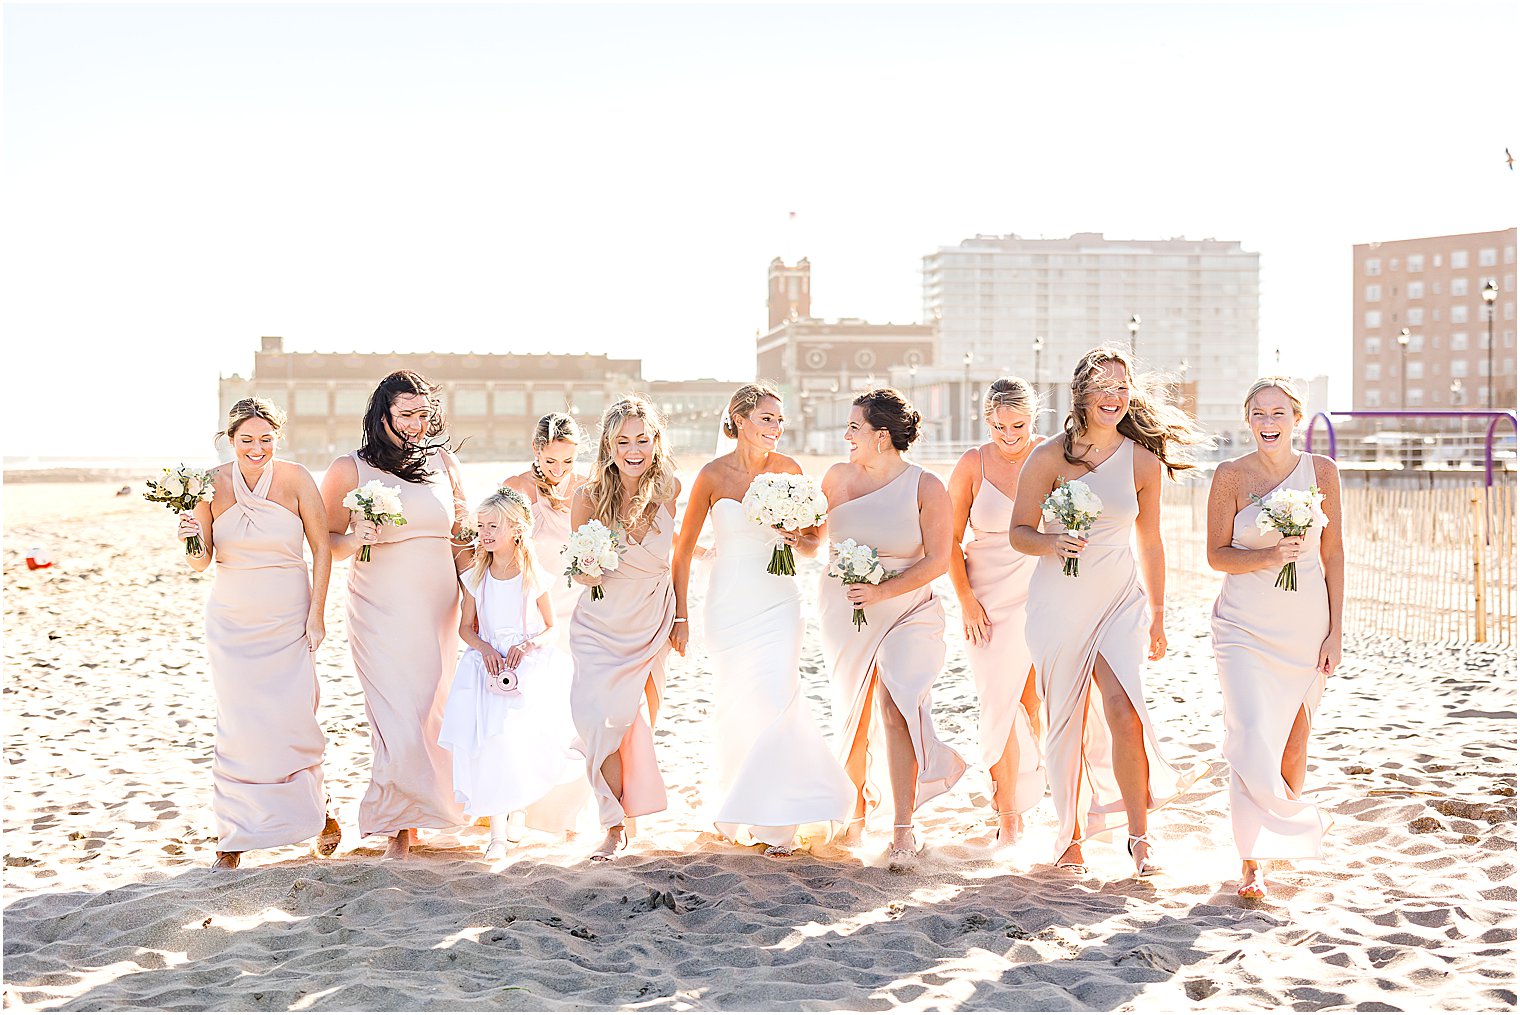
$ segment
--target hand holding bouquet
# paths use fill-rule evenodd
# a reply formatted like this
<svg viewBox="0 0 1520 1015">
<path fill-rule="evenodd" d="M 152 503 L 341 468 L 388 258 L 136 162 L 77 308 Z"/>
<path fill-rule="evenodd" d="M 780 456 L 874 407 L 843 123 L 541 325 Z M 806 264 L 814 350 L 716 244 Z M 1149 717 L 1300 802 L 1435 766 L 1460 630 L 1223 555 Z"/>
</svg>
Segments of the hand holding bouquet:
<svg viewBox="0 0 1520 1015">
<path fill-rule="evenodd" d="M 821 524 L 827 518 L 827 501 L 818 483 L 809 477 L 789 474 L 766 474 L 755 477 L 741 503 L 747 518 L 753 523 L 765 525 L 778 530 L 793 532 Z M 795 576 L 796 568 L 792 545 L 780 541 L 774 550 L 767 570 L 769 574 Z"/>
<path fill-rule="evenodd" d="M 1063 478 L 1042 503 L 1042 515 L 1046 521 L 1063 525 L 1067 532 L 1084 537 L 1103 510 L 1102 502 L 1087 484 L 1079 480 L 1067 480 Z M 1063 574 L 1070 576 L 1079 576 L 1079 561 L 1077 557 L 1066 557 L 1063 564 Z"/>
<path fill-rule="evenodd" d="M 182 464 L 176 469 L 164 468 L 158 477 L 147 481 L 144 497 L 148 502 L 161 503 L 177 513 L 191 511 L 198 502 L 211 500 L 214 495 L 214 485 L 208 473 L 190 468 Z M 204 555 L 204 547 L 200 534 L 194 534 L 185 538 L 185 548 L 188 555 L 199 557 Z"/>
<path fill-rule="evenodd" d="M 385 486 L 378 480 L 373 480 L 345 495 L 342 505 L 352 511 L 360 511 L 366 520 L 378 525 L 385 524 L 403 526 L 408 523 L 402 512 L 399 486 Z M 361 549 L 358 558 L 363 563 L 371 560 L 370 546 L 367 542 Z"/>
<path fill-rule="evenodd" d="M 1258 531 L 1264 535 L 1275 531 L 1289 537 L 1302 536 L 1316 524 L 1323 526 L 1328 520 L 1321 507 L 1324 495 L 1317 486 L 1305 490 L 1279 489 L 1262 498 L 1253 496 L 1251 500 L 1260 507 L 1257 523 Z M 1289 591 L 1297 591 L 1296 561 L 1290 560 L 1279 571 L 1274 586 Z"/>
<path fill-rule="evenodd" d="M 851 538 L 834 545 L 834 560 L 829 569 L 828 575 L 839 579 L 846 585 L 861 584 L 880 585 L 883 581 L 896 576 L 897 572 L 885 570 L 880 562 L 877 550 L 869 545 L 860 544 Z M 858 631 L 868 623 L 862 606 L 856 606 L 851 617 Z"/>
<path fill-rule="evenodd" d="M 600 521 L 593 519 L 574 531 L 561 551 L 566 567 L 563 573 L 567 578 L 567 585 L 571 584 L 576 576 L 599 578 L 607 572 L 614 571 L 619 567 L 619 550 L 612 532 Z M 605 593 L 600 584 L 591 585 L 591 598 L 593 602 L 604 598 Z"/>
</svg>

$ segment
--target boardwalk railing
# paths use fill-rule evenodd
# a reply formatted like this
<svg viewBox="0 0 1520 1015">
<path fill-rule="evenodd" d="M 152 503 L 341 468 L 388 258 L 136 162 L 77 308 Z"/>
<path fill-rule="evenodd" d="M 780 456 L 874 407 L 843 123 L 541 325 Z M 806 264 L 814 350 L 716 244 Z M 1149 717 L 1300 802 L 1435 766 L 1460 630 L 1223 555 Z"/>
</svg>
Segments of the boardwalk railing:
<svg viewBox="0 0 1520 1015">
<path fill-rule="evenodd" d="M 1346 566 L 1345 631 L 1375 631 L 1423 641 L 1478 641 L 1506 645 L 1516 644 L 1515 487 L 1506 484 L 1428 489 L 1344 488 L 1342 493 Z M 1206 567 L 1206 487 L 1205 483 L 1167 484 L 1164 495 L 1163 523 L 1169 582 L 1192 590 L 1222 577 Z"/>
</svg>

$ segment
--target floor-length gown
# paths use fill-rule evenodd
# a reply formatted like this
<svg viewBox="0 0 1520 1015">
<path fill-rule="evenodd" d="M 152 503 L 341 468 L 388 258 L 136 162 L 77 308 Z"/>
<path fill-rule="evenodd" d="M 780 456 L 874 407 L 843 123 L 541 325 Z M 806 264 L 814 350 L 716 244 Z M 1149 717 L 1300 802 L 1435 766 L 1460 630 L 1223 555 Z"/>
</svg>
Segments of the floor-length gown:
<svg viewBox="0 0 1520 1015">
<path fill-rule="evenodd" d="M 658 812 L 667 806 L 666 788 L 655 757 L 652 728 L 657 719 L 663 692 L 671 626 L 675 613 L 675 599 L 670 570 L 670 558 L 675 519 L 663 506 L 640 543 L 624 535 L 618 568 L 602 575 L 603 598 L 595 601 L 589 593 L 579 599 L 571 619 L 571 652 L 575 667 L 571 698 L 572 713 L 602 828 L 621 826 L 625 818 Z M 614 795 L 602 772 L 603 763 L 616 751 L 621 757 L 623 796 Z"/>
<path fill-rule="evenodd" d="M 1202 774 L 1204 765 L 1182 772 L 1164 760 L 1147 708 L 1142 673 L 1149 644 L 1149 613 L 1131 541 L 1139 509 L 1134 477 L 1133 444 L 1128 438 L 1095 470 L 1080 478 L 1102 500 L 1102 511 L 1089 533 L 1076 576 L 1065 575 L 1061 556 L 1040 555 L 1030 585 L 1025 635 L 1034 659 L 1046 723 L 1045 760 L 1058 826 L 1055 848 L 1057 858 L 1069 847 L 1081 816 L 1082 839 L 1125 826 L 1127 819 L 1112 761 L 1112 740 L 1093 673 L 1099 655 L 1108 662 L 1140 720 L 1149 772 L 1149 809 L 1159 808 L 1178 796 Z M 1046 521 L 1042 531 L 1065 531 Z"/>
<path fill-rule="evenodd" d="M 494 817 L 525 809 L 531 825 L 557 835 L 575 828 L 579 802 L 585 796 L 582 758 L 573 749 L 575 734 L 568 707 L 572 666 L 569 655 L 549 644 L 525 654 L 517 667 L 518 691 L 504 696 L 486 687 L 488 675 L 480 651 L 467 648 L 459 660 L 444 711 L 439 743 L 451 752 L 455 797 L 469 815 Z M 502 653 L 545 629 L 538 606 L 539 588 L 529 581 L 524 602 L 523 574 L 500 580 L 486 572 L 477 585 L 465 575 L 465 591 L 475 599 L 480 638 Z M 569 782 L 583 788 L 573 799 L 559 788 Z"/>
<path fill-rule="evenodd" d="M 750 521 L 739 501 L 723 497 L 711 509 L 716 546 L 704 606 L 704 641 L 713 666 L 716 773 L 719 803 L 713 822 L 724 838 L 743 843 L 790 844 L 795 836 L 829 838 L 833 822 L 848 820 L 856 798 L 855 789 L 826 742 L 803 696 L 799 673 L 804 625 L 796 578 L 769 574 L 767 569 L 777 536 L 773 528 Z"/>
<path fill-rule="evenodd" d="M 864 607 L 867 624 L 857 631 L 844 583 L 824 572 L 820 580 L 819 602 L 822 649 L 829 664 L 837 729 L 836 751 L 844 764 L 862 724 L 873 721 L 865 707 L 875 685 L 875 694 L 887 694 L 906 721 L 918 767 L 915 809 L 951 788 L 965 772 L 966 764 L 957 752 L 939 739 L 932 717 L 932 687 L 942 670 L 946 654 L 944 611 L 930 585 Z M 918 501 L 919 466 L 910 466 L 881 488 L 831 509 L 828 532 L 833 545 L 849 539 L 875 548 L 884 569 L 901 572 L 924 558 Z M 882 753 L 874 730 L 868 738 L 868 756 Z M 868 784 L 865 791 L 868 806 L 877 802 L 876 789 Z"/>
<path fill-rule="evenodd" d="M 299 516 L 267 497 L 276 466 L 268 462 L 251 490 L 235 462 L 229 468 L 235 501 L 211 525 L 216 569 L 205 612 L 206 639 L 217 706 L 212 801 L 221 852 L 238 852 L 300 842 L 316 836 L 324 826 L 326 799 L 322 769 L 325 738 L 315 716 L 319 693 L 313 659 L 305 635 L 311 600 L 311 582 L 303 552 L 304 528 Z"/>
<path fill-rule="evenodd" d="M 351 652 L 363 690 L 373 752 L 370 781 L 358 811 L 361 835 L 393 834 L 404 828 L 449 828 L 463 823 L 463 812 L 454 799 L 450 755 L 438 742 L 442 715 L 458 647 L 458 584 L 450 538 L 454 517 L 454 500 L 446 465 L 436 451 L 427 458 L 432 474 L 425 482 L 412 483 L 373 467 L 354 454 L 359 486 L 374 480 L 399 489 L 405 526 L 383 525 L 368 562 L 355 555 L 350 564 L 348 618 Z"/>
<path fill-rule="evenodd" d="M 532 539 L 539 566 L 547 575 L 548 589 L 553 607 L 559 647 L 564 651 L 569 652 L 570 618 L 584 588 L 578 583 L 568 580 L 563 574 L 565 566 L 561 551 L 568 541 L 570 530 L 570 512 L 568 506 L 561 510 L 555 509 L 541 491 L 536 490 L 530 506 L 534 523 Z"/>
<path fill-rule="evenodd" d="M 1304 535 L 1303 550 L 1296 564 L 1298 587 L 1295 593 L 1274 587 L 1279 568 L 1275 567 L 1226 576 L 1212 614 L 1212 637 L 1224 700 L 1225 737 L 1223 751 L 1231 770 L 1229 793 L 1234 837 L 1242 860 L 1320 858 L 1322 835 L 1331 823 L 1321 808 L 1296 796 L 1281 776 L 1282 758 L 1291 729 L 1302 707 L 1311 723 L 1327 680 L 1317 669 L 1319 649 L 1330 629 L 1329 599 L 1319 552 L 1321 528 L 1316 524 Z M 1260 534 L 1256 524 L 1260 508 L 1252 503 L 1234 515 L 1232 545 L 1243 550 L 1274 546 L 1282 538 L 1276 533 Z M 1275 489 L 1307 490 L 1316 484 L 1312 454 L 1302 453 L 1295 468 Z"/>
<path fill-rule="evenodd" d="M 1011 804 L 1013 811 L 1026 812 L 1044 797 L 1045 776 L 1040 749 L 1021 698 L 1033 662 L 1025 638 L 1025 617 L 1030 583 L 1037 560 L 1012 548 L 1008 538 L 1013 502 L 987 478 L 983 469 L 981 481 L 969 510 L 968 527 L 972 538 L 965 544 L 966 569 L 972 591 L 988 617 L 991 637 L 980 644 L 966 643 L 966 650 L 978 694 L 980 710 L 979 743 L 983 768 L 989 769 L 1003 757 L 1011 733 L 1017 737 L 1019 762 Z"/>
</svg>

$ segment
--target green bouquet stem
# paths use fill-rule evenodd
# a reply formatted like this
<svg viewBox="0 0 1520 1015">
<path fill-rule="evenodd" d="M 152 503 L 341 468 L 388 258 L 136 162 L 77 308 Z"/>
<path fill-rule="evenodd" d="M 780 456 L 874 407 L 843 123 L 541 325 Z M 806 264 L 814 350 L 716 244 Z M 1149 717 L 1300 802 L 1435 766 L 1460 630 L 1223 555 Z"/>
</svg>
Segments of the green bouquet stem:
<svg viewBox="0 0 1520 1015">
<path fill-rule="evenodd" d="M 370 551 L 371 547 L 370 544 L 364 544 L 361 548 L 358 558 L 359 562 L 369 562 L 371 559 Z"/>
<path fill-rule="evenodd" d="M 795 576 L 797 572 L 793 550 L 789 544 L 783 543 L 774 548 L 767 570 L 769 574 L 781 576 Z"/>
<path fill-rule="evenodd" d="M 1276 579 L 1274 587 L 1293 592 L 1297 592 L 1297 579 L 1296 562 L 1290 561 L 1283 566 Z"/>
<path fill-rule="evenodd" d="M 605 592 L 601 584 L 591 586 L 591 593 L 590 593 L 592 602 L 599 601 L 605 597 Z"/>
<path fill-rule="evenodd" d="M 852 615 L 852 620 L 858 632 L 864 626 L 868 626 L 866 616 L 862 607 L 858 606 L 854 608 Z"/>
<path fill-rule="evenodd" d="M 193 535 L 185 539 L 185 550 L 186 554 L 197 558 L 203 556 L 204 552 L 203 544 L 200 535 Z"/>
</svg>

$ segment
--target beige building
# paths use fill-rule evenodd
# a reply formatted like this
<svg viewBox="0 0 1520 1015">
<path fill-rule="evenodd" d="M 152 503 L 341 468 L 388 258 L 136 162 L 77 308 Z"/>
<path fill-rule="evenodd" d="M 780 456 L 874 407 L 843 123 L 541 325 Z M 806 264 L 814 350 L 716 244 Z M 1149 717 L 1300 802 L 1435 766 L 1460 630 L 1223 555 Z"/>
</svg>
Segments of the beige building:
<svg viewBox="0 0 1520 1015">
<path fill-rule="evenodd" d="M 612 359 L 602 354 L 332 353 L 287 351 L 280 337 L 264 337 L 254 357 L 253 373 L 246 378 L 236 374 L 219 379 L 219 398 L 223 414 L 238 399 L 255 394 L 272 400 L 288 412 L 287 453 L 308 465 L 325 466 L 332 457 L 356 447 L 361 438 L 362 420 L 371 393 L 381 378 L 398 369 L 412 369 L 440 385 L 453 439 L 467 438 L 460 455 L 477 461 L 523 457 L 529 452 L 532 428 L 538 418 L 550 411 L 570 411 L 589 432 L 594 432 L 605 405 L 618 394 L 644 389 L 639 359 Z"/>
<path fill-rule="evenodd" d="M 668 441 L 673 453 L 680 457 L 683 471 L 691 473 L 711 458 L 717 446 L 721 418 L 735 391 L 748 381 L 730 381 L 702 378 L 693 380 L 667 381 L 652 380 L 645 383 L 644 390 L 666 421 Z"/>
<path fill-rule="evenodd" d="M 1496 231 L 1357 244 L 1352 249 L 1353 301 L 1353 409 L 1514 409 L 1516 407 L 1516 227 Z M 1487 284 L 1494 285 L 1492 304 L 1483 298 Z M 1488 343 L 1491 316 L 1493 346 Z"/>
<path fill-rule="evenodd" d="M 919 324 L 874 324 L 853 317 L 827 321 L 811 317 L 810 262 L 805 258 L 790 267 L 777 257 L 770 263 L 767 294 L 768 330 L 756 336 L 756 377 L 780 385 L 790 423 L 784 447 L 826 454 L 839 450 L 851 400 L 856 392 L 889 383 L 893 369 L 916 370 L 931 363 L 934 343 L 932 327 Z"/>
</svg>

